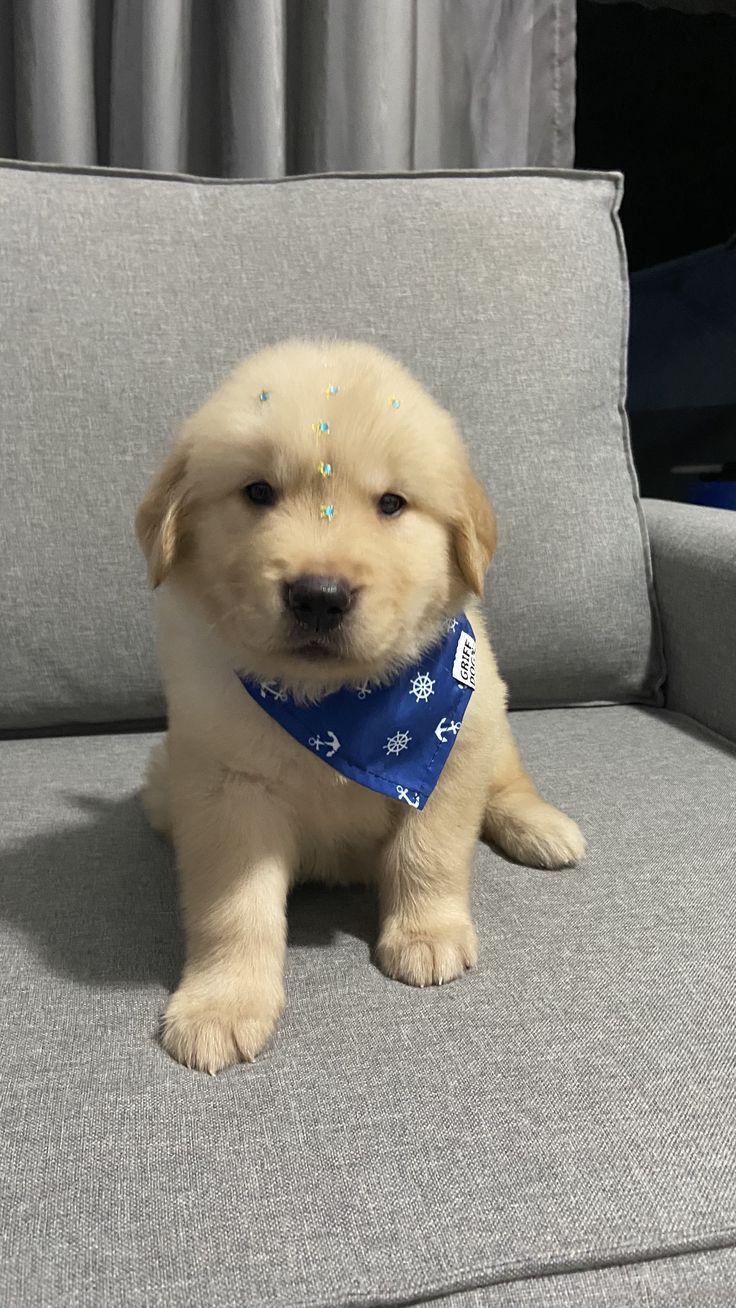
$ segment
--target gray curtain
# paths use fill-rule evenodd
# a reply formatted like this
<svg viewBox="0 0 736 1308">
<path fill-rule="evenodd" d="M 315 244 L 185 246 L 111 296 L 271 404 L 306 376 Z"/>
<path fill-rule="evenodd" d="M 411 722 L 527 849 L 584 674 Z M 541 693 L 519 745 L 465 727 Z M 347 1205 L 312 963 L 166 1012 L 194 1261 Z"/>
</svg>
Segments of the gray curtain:
<svg viewBox="0 0 736 1308">
<path fill-rule="evenodd" d="M 95 164 L 217 176 L 277 176 L 294 172 L 367 171 L 572 164 L 573 150 L 575 6 L 573 0 L 0 0 L 0 154 L 72 165 Z"/>
</svg>

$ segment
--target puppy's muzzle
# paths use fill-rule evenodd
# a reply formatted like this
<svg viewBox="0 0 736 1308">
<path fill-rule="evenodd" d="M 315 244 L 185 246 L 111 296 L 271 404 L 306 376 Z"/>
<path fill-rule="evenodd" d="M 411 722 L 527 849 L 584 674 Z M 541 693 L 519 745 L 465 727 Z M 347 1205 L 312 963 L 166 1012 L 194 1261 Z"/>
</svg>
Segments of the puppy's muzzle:
<svg viewBox="0 0 736 1308">
<path fill-rule="evenodd" d="M 353 593 L 343 578 L 328 576 L 304 575 L 286 586 L 286 606 L 301 627 L 318 635 L 333 631 L 340 626 L 352 603 Z"/>
</svg>

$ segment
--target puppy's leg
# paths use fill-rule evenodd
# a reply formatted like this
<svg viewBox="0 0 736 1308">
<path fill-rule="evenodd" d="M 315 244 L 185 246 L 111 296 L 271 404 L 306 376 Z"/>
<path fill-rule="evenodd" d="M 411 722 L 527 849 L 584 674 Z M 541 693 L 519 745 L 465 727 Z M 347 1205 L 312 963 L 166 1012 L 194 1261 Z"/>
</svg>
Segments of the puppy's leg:
<svg viewBox="0 0 736 1308">
<path fill-rule="evenodd" d="M 268 1040 L 283 1007 L 283 968 L 286 939 L 286 901 L 295 847 L 286 814 L 259 785 L 214 769 L 185 774 L 172 770 L 175 842 L 179 866 L 187 952 L 183 977 L 165 1012 L 162 1037 L 164 1046 L 176 1060 L 212 1074 L 236 1061 L 252 1061 Z"/>
<path fill-rule="evenodd" d="M 400 825 L 385 851 L 380 872 L 381 928 L 376 952 L 379 965 L 389 977 L 417 986 L 440 984 L 456 979 L 477 960 L 477 943 L 469 908 L 469 889 L 472 853 L 476 838 L 477 823 L 462 828 L 450 818 L 446 803 L 438 802 L 431 812 L 401 814 Z"/>
<path fill-rule="evenodd" d="M 580 829 L 572 819 L 542 799 L 523 765 L 509 728 L 501 753 L 499 765 L 493 779 L 485 810 L 481 835 L 483 840 L 496 845 L 519 863 L 549 869 L 571 866 L 584 856 L 586 845 Z"/>
<path fill-rule="evenodd" d="M 172 839 L 168 746 L 166 737 L 155 744 L 149 756 L 141 797 L 145 813 L 152 828 L 167 839 Z"/>
</svg>

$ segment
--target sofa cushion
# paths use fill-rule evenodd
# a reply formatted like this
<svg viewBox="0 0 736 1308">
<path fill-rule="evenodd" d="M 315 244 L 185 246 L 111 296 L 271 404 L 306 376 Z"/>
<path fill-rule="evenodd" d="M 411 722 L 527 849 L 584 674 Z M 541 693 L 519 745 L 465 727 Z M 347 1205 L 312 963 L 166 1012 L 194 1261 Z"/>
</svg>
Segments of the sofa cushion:
<svg viewBox="0 0 736 1308">
<path fill-rule="evenodd" d="M 649 559 L 642 535 L 622 411 L 627 292 L 618 224 L 619 183 L 613 176 L 546 172 L 365 178 L 298 178 L 270 183 L 224 183 L 6 167 L 0 169 L 0 420 L 3 455 L 0 727 L 156 716 L 161 710 L 141 561 L 131 533 L 134 509 L 174 430 L 245 353 L 291 334 L 352 336 L 375 342 L 404 360 L 457 416 L 500 516 L 500 545 L 488 589 L 489 612 L 499 659 L 518 706 L 652 699 L 661 674 L 649 589 Z"/>
<path fill-rule="evenodd" d="M 591 846 L 582 868 L 554 874 L 525 870 L 479 849 L 474 895 L 481 950 L 479 966 L 459 983 L 419 991 L 385 979 L 371 962 L 373 901 L 356 892 L 306 888 L 292 900 L 287 975 L 288 1008 L 271 1049 L 253 1065 L 235 1067 L 214 1080 L 174 1065 L 155 1042 L 157 1019 L 181 961 L 169 855 L 143 822 L 135 792 L 151 737 L 128 735 L 0 743 L 0 945 L 5 981 L 0 996 L 0 1228 L 4 1233 L 0 1299 L 13 1305 L 82 1303 L 120 1305 L 367 1305 L 415 1302 L 522 1278 L 666 1256 L 732 1242 L 736 1223 L 734 868 L 736 753 L 683 719 L 652 710 L 615 707 L 514 715 L 526 759 L 545 792 L 580 819 Z"/>
</svg>

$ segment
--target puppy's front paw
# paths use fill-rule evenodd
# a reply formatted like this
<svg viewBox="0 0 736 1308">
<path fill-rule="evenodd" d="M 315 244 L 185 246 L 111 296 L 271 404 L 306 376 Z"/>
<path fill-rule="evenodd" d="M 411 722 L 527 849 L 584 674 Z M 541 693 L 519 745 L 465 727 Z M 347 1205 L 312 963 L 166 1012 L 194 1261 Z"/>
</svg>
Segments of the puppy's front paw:
<svg viewBox="0 0 736 1308">
<path fill-rule="evenodd" d="M 229 1065 L 240 1062 L 253 1062 L 272 1035 L 279 1012 L 269 1014 L 266 1005 L 261 1012 L 250 995 L 211 995 L 205 998 L 200 989 L 195 994 L 184 985 L 172 995 L 164 1015 L 162 1027 L 162 1045 L 175 1060 L 193 1069 L 215 1074 Z"/>
<path fill-rule="evenodd" d="M 415 986 L 441 985 L 459 977 L 477 961 L 477 939 L 472 923 L 468 920 L 424 930 L 409 930 L 395 923 L 385 925 L 378 942 L 376 953 L 379 966 L 391 978 Z"/>
</svg>

